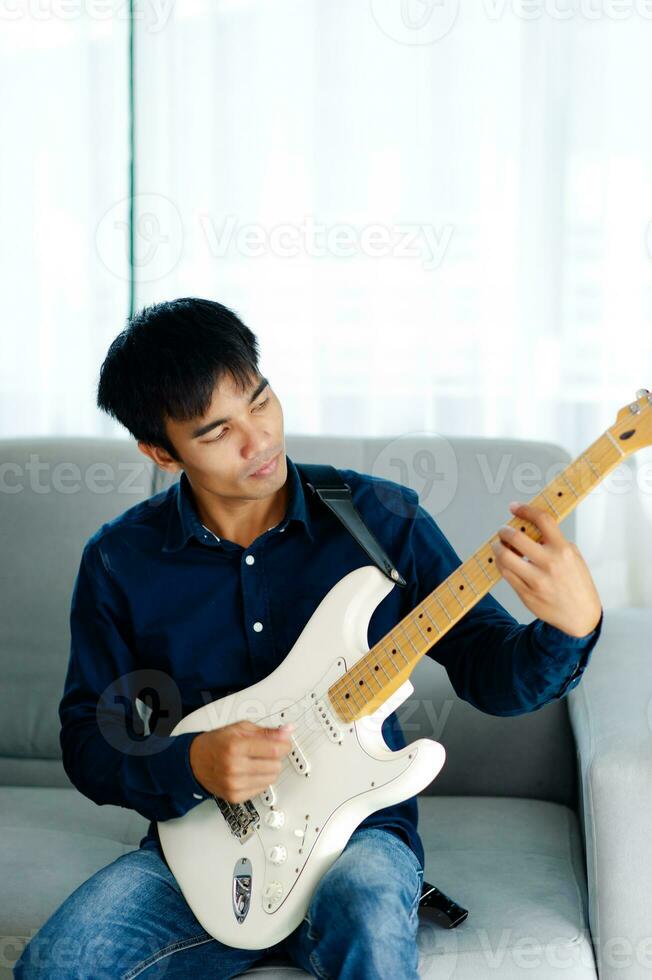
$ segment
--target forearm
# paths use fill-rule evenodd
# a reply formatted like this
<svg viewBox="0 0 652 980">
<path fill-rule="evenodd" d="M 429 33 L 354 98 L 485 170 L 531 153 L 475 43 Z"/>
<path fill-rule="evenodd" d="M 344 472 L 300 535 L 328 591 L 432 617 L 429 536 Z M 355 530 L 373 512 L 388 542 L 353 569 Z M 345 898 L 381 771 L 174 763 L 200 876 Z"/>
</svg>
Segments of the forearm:
<svg viewBox="0 0 652 980">
<path fill-rule="evenodd" d="M 563 696 L 579 682 L 601 632 L 602 618 L 593 632 L 586 637 L 572 637 L 538 619 L 528 624 L 519 624 L 491 595 L 487 595 L 431 649 L 430 655 L 444 665 L 457 695 L 484 712 L 496 715 L 516 715 L 539 709 L 544 705 Z"/>
</svg>

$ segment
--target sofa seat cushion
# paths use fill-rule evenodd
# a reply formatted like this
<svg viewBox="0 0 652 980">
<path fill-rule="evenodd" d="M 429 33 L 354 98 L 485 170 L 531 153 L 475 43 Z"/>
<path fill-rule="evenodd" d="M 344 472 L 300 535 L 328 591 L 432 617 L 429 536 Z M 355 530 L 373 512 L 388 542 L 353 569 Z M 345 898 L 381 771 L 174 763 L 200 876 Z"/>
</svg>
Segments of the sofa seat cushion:
<svg viewBox="0 0 652 980">
<path fill-rule="evenodd" d="M 74 789 L 45 787 L 0 786 L 0 879 L 3 883 L 2 936 L 32 936 L 68 895 L 98 870 L 135 847 L 146 833 L 148 822 L 140 814 L 118 806 L 98 806 Z"/>
<path fill-rule="evenodd" d="M 420 975 L 445 980 L 478 980 L 484 978 L 547 980 L 558 974 L 568 979 L 597 977 L 587 916 L 586 881 L 579 826 L 575 813 L 564 805 L 520 798 L 420 796 L 419 801 L 419 830 L 426 854 L 425 878 L 470 911 L 467 920 L 455 929 L 446 930 L 422 919 L 419 933 Z"/>
<path fill-rule="evenodd" d="M 445 930 L 422 917 L 419 933 L 420 975 L 434 980 L 526 977 L 547 979 L 563 968 L 565 980 L 597 977 L 586 919 L 586 887 L 578 825 L 574 812 L 559 804 L 514 798 L 426 797 L 419 797 L 419 828 L 426 854 L 425 877 L 470 910 L 468 919 L 456 929 Z M 17 958 L 23 946 L 70 893 L 95 872 L 138 845 L 148 825 L 140 815 L 120 807 L 95 805 L 73 789 L 0 786 L 0 878 L 3 882 L 2 961 L 0 977 Z M 269 957 L 243 975 L 263 980 L 307 976 L 282 956 Z"/>
</svg>

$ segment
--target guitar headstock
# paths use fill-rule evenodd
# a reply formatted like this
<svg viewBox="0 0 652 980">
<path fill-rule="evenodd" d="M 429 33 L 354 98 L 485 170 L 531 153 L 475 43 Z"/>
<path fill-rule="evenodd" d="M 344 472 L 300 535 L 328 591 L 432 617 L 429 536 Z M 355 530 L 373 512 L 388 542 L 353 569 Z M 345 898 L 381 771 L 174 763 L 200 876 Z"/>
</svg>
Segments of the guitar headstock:
<svg viewBox="0 0 652 980">
<path fill-rule="evenodd" d="M 626 455 L 629 455 L 644 447 L 652 445 L 652 393 L 644 388 L 637 391 L 635 400 L 619 410 L 615 424 L 608 430 Z"/>
</svg>

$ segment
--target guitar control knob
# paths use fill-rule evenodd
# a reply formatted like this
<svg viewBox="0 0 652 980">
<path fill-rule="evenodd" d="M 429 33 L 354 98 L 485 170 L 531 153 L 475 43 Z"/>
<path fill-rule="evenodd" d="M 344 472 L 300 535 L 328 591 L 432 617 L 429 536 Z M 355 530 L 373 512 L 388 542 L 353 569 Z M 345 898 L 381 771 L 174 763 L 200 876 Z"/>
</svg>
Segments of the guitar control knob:
<svg viewBox="0 0 652 980">
<path fill-rule="evenodd" d="M 287 854 L 286 848 L 282 845 L 274 845 L 269 852 L 269 860 L 274 864 L 281 864 L 286 860 Z"/>
<path fill-rule="evenodd" d="M 269 901 L 274 902 L 278 901 L 282 897 L 283 891 L 283 885 L 278 881 L 272 880 L 265 886 L 264 893 L 264 898 Z"/>
<path fill-rule="evenodd" d="M 284 825 L 285 815 L 283 811 L 275 810 L 271 810 L 265 815 L 264 820 L 266 824 L 273 828 L 279 828 Z"/>
</svg>

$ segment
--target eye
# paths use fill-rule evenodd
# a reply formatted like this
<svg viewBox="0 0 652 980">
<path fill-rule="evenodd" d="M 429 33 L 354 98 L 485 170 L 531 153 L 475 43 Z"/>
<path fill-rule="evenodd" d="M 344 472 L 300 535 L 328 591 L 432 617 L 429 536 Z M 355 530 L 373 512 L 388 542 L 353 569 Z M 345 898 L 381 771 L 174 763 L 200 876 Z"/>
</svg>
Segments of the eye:
<svg viewBox="0 0 652 980">
<path fill-rule="evenodd" d="M 221 433 L 216 437 L 208 441 L 215 442 L 220 440 L 227 430 L 223 429 Z M 269 400 L 269 396 L 255 408 L 262 409 L 268 404 Z"/>
</svg>

